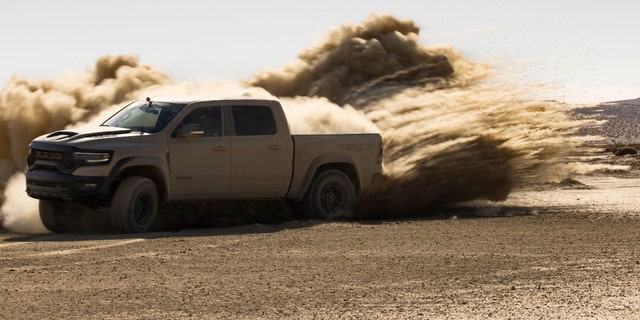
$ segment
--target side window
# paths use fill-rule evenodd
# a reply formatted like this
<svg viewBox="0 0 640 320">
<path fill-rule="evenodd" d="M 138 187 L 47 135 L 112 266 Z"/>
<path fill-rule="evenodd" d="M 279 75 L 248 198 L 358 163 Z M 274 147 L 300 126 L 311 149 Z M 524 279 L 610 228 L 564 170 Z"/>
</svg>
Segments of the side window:
<svg viewBox="0 0 640 320">
<path fill-rule="evenodd" d="M 204 108 L 199 108 L 194 110 L 185 117 L 178 126 L 173 134 L 174 137 L 213 137 L 222 136 L 223 134 L 222 116 L 221 107 L 208 107 Z"/>
<path fill-rule="evenodd" d="M 234 122 L 236 135 L 240 136 L 255 135 L 272 135 L 276 134 L 276 127 L 274 118 L 270 108 L 265 106 L 233 106 L 232 111 Z"/>
</svg>

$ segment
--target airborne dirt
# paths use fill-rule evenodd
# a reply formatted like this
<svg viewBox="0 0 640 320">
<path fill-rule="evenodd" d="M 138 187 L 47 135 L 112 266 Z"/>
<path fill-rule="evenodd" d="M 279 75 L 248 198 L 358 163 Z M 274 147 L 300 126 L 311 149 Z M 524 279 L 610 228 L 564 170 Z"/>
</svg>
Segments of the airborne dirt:
<svg viewBox="0 0 640 320">
<path fill-rule="evenodd" d="M 28 142 L 40 134 L 85 121 L 128 100 L 149 95 L 234 93 L 279 97 L 294 119 L 292 129 L 297 133 L 380 130 L 385 142 L 385 181 L 361 196 L 354 219 L 334 222 L 292 221 L 267 226 L 255 218 L 249 225 L 146 233 L 141 235 L 85 234 L 53 234 L 27 235 L 0 230 L 0 318 L 15 319 L 203 319 L 301 319 L 518 318 L 634 318 L 640 311 L 640 206 L 636 196 L 640 193 L 640 158 L 632 154 L 621 156 L 583 148 L 584 136 L 573 134 L 598 115 L 610 118 L 610 114 L 591 108 L 575 119 L 566 115 L 570 107 L 559 102 L 528 99 L 529 86 L 518 89 L 492 81 L 485 66 L 467 61 L 450 47 L 426 48 L 418 43 L 419 28 L 411 22 L 384 15 L 371 17 L 359 26 L 345 25 L 334 30 L 325 41 L 301 54 L 299 59 L 283 69 L 261 72 L 241 86 L 173 84 L 164 73 L 127 56 L 100 58 L 93 73 L 64 75 L 53 80 L 13 79 L 0 94 L 0 197 L 3 225 L 22 232 L 43 232 L 33 200 L 26 198 L 19 171 L 24 167 Z M 637 143 L 638 101 L 625 110 L 626 125 L 583 134 L 607 135 L 617 143 Z M 234 224 L 227 209 L 225 225 L 248 223 L 241 216 Z M 265 207 L 252 207 L 256 216 L 270 216 Z"/>
<path fill-rule="evenodd" d="M 278 225 L 255 224 L 230 228 L 196 229 L 135 235 L 74 235 L 54 234 L 29 236 L 9 233 L 0 234 L 0 278 L 2 297 L 0 316 L 9 319 L 65 318 L 70 319 L 248 319 L 415 319 L 506 318 L 525 319 L 632 318 L 640 312 L 640 207 L 636 197 L 640 192 L 640 180 L 636 172 L 626 173 L 615 171 L 574 177 L 561 183 L 533 185 L 514 192 L 507 201 L 498 204 L 481 202 L 430 210 L 413 218 L 390 220 L 325 222 L 315 221 L 293 221 Z M 599 152 L 599 161 L 638 166 L 638 156 L 617 157 Z"/>
</svg>

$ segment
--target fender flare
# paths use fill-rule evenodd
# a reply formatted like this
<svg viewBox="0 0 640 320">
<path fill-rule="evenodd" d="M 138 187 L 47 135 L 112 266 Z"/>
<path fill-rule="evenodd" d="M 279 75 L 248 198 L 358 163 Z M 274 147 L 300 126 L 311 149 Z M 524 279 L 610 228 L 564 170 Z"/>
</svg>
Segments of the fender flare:
<svg viewBox="0 0 640 320">
<path fill-rule="evenodd" d="M 136 156 L 134 157 L 129 157 L 121 159 L 112 167 L 109 176 L 113 181 L 114 185 L 120 179 L 122 178 L 122 173 L 130 168 L 143 167 L 154 168 L 152 169 L 160 175 L 140 174 L 144 176 L 151 178 L 156 184 L 161 201 L 167 201 L 170 195 L 169 170 L 166 162 L 159 158 L 146 156 Z"/>
<path fill-rule="evenodd" d="M 306 172 L 300 184 L 296 189 L 291 189 L 297 191 L 294 193 L 290 193 L 287 197 L 294 201 L 301 201 L 304 197 L 313 182 L 313 180 L 322 167 L 341 169 L 341 167 L 347 166 L 352 168 L 355 174 L 355 177 L 350 177 L 353 181 L 355 189 L 359 190 L 362 182 L 360 169 L 357 163 L 353 158 L 348 156 L 349 155 L 335 153 L 337 154 L 327 154 L 321 155 L 312 160 L 308 167 Z"/>
</svg>

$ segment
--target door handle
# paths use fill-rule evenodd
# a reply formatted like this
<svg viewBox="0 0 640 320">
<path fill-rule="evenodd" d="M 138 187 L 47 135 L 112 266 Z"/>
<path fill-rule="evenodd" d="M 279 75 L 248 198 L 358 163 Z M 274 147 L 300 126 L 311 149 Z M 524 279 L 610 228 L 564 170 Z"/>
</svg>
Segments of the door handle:
<svg viewBox="0 0 640 320">
<path fill-rule="evenodd" d="M 215 151 L 225 151 L 228 149 L 224 146 L 217 146 L 212 149 Z"/>
<path fill-rule="evenodd" d="M 273 150 L 281 150 L 284 148 L 280 145 L 269 145 L 268 149 Z"/>
</svg>

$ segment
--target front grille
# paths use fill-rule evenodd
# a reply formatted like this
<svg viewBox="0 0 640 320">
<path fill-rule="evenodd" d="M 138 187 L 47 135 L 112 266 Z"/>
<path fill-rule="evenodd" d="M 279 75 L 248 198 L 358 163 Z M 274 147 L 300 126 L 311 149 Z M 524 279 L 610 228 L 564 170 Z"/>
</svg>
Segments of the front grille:
<svg viewBox="0 0 640 320">
<path fill-rule="evenodd" d="M 64 157 L 64 153 L 62 152 L 53 151 L 39 150 L 35 149 L 37 150 L 33 150 L 35 160 L 47 160 L 58 161 L 62 161 Z"/>
<path fill-rule="evenodd" d="M 75 161 L 71 152 L 57 151 L 38 149 L 32 149 L 28 158 L 28 166 L 33 169 L 38 168 L 47 168 L 51 169 L 54 168 L 63 173 L 68 173 L 74 170 L 76 166 Z"/>
</svg>

